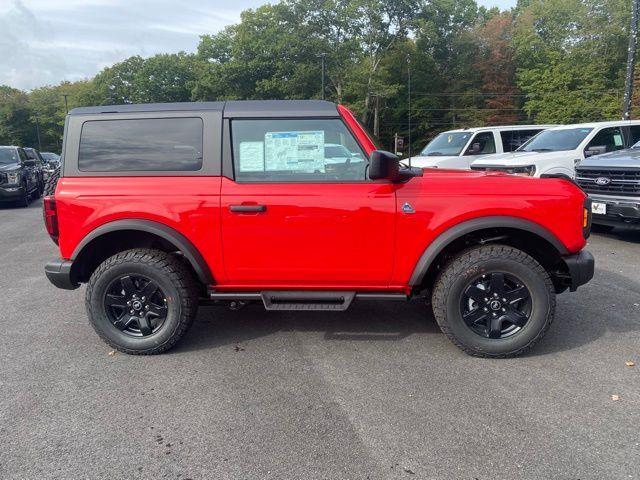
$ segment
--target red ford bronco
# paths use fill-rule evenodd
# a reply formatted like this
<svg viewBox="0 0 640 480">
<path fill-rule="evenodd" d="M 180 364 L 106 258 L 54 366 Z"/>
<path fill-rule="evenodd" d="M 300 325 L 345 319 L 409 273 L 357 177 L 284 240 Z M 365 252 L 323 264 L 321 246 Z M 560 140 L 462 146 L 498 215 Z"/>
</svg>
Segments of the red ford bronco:
<svg viewBox="0 0 640 480">
<path fill-rule="evenodd" d="M 156 354 L 173 347 L 191 326 L 200 301 L 227 301 L 233 308 L 258 300 L 269 310 L 345 310 L 356 300 L 402 301 L 426 297 L 443 332 L 467 354 L 489 357 L 506 357 L 524 353 L 540 339 L 553 321 L 556 294 L 589 282 L 594 272 L 594 257 L 583 249 L 590 230 L 590 211 L 587 196 L 567 178 L 534 179 L 498 173 L 412 168 L 401 164 L 396 156 L 379 150 L 348 109 L 324 101 L 230 101 L 209 103 L 135 105 L 80 108 L 71 111 L 66 120 L 60 180 L 54 179 L 44 203 L 44 217 L 49 234 L 59 245 L 61 258 L 46 265 L 47 278 L 58 288 L 73 289 L 86 282 L 86 306 L 89 319 L 99 336 L 115 349 L 132 354 Z"/>
</svg>

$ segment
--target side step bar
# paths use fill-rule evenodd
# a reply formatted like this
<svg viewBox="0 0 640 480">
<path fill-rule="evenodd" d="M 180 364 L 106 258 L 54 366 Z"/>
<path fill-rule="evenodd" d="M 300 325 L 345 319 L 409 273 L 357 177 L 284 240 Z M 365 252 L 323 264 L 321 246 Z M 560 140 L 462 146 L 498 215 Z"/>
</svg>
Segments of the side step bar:
<svg viewBox="0 0 640 480">
<path fill-rule="evenodd" d="M 210 289 L 209 294 L 210 300 L 219 301 L 238 301 L 242 302 L 257 301 L 262 301 L 266 310 L 283 311 L 346 311 L 354 300 L 374 300 L 397 301 L 408 301 L 408 296 L 403 294 L 389 293 L 358 293 L 351 291 L 273 291 L 251 292 L 217 292 Z"/>
</svg>

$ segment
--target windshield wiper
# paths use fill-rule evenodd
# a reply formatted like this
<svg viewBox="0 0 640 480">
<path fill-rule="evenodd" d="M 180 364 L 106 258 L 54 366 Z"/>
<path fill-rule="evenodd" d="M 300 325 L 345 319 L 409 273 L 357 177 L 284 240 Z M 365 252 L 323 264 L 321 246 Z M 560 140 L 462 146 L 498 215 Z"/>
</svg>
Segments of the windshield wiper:
<svg viewBox="0 0 640 480">
<path fill-rule="evenodd" d="M 553 149 L 547 148 L 535 148 L 537 149 L 532 149 L 527 151 L 542 152 L 548 152 L 553 151 Z"/>
<path fill-rule="evenodd" d="M 445 155 L 441 152 L 437 152 L 438 151 L 434 152 L 430 152 L 425 155 L 427 156 L 440 156 Z"/>
</svg>

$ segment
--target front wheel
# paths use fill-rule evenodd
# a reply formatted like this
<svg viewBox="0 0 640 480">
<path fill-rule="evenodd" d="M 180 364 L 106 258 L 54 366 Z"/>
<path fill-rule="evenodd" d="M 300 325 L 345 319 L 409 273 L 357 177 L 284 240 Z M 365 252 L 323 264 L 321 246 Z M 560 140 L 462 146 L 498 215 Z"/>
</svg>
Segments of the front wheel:
<svg viewBox="0 0 640 480">
<path fill-rule="evenodd" d="M 162 353 L 175 345 L 189 329 L 197 312 L 197 288 L 191 273 L 179 258 L 158 250 L 144 249 L 134 249 L 114 255 L 103 262 L 92 275 L 87 286 L 85 301 L 89 319 L 96 332 L 107 344 L 124 353 L 141 355 Z"/>
<path fill-rule="evenodd" d="M 488 245 L 464 251 L 446 266 L 436 281 L 432 301 L 434 315 L 440 327 L 453 343 L 470 355 L 485 357 L 504 358 L 520 355 L 532 348 L 544 335 L 553 321 L 555 310 L 555 293 L 553 284 L 547 272 L 537 261 L 523 251 L 504 245 Z"/>
</svg>

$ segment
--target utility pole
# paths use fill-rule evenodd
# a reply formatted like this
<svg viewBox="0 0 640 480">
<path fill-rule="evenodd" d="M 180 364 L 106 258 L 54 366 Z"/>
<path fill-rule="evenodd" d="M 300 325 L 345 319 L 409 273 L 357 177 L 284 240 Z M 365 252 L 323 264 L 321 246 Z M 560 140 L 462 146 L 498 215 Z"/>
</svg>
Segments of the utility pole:
<svg viewBox="0 0 640 480">
<path fill-rule="evenodd" d="M 408 75 L 408 156 L 408 161 L 409 167 L 411 167 L 412 145 L 412 126 L 411 119 L 412 108 L 411 97 L 411 60 L 410 55 L 407 55 Z"/>
<path fill-rule="evenodd" d="M 639 0 L 632 0 L 632 10 L 628 51 L 628 55 L 626 73 L 622 118 L 624 120 L 629 120 L 630 118 L 631 103 L 633 94 L 633 81 L 637 47 L 638 27 L 638 16 Z"/>
<path fill-rule="evenodd" d="M 326 58 L 327 54 L 326 53 L 322 53 L 317 56 L 321 58 L 321 65 L 322 75 L 321 73 L 322 81 L 322 85 L 321 96 L 322 100 L 325 100 L 325 85 L 326 63 Z"/>
<path fill-rule="evenodd" d="M 67 101 L 68 94 L 63 94 L 62 96 L 64 97 L 66 113 L 68 114 L 69 111 L 68 106 L 68 99 Z"/>
<path fill-rule="evenodd" d="M 39 124 L 38 116 L 36 115 L 35 117 L 36 129 L 38 144 L 38 150 L 41 151 L 42 149 L 41 144 L 41 140 Z"/>
<path fill-rule="evenodd" d="M 374 113 L 374 132 L 373 132 L 375 137 L 379 138 L 380 132 L 379 114 L 380 110 L 380 96 L 376 94 L 375 96 Z"/>
</svg>

